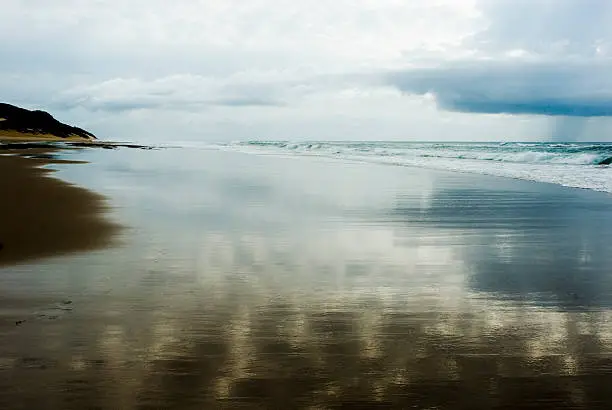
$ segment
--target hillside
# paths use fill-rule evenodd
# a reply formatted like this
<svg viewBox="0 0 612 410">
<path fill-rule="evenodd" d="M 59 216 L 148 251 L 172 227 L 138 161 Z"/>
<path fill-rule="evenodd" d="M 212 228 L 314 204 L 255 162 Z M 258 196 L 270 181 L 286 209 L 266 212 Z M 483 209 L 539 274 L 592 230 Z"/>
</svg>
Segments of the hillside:
<svg viewBox="0 0 612 410">
<path fill-rule="evenodd" d="M 28 110 L 10 104 L 0 103 L 0 139 L 6 138 L 13 139 L 53 139 L 57 138 L 64 139 L 77 139 L 94 140 L 97 138 L 93 134 L 80 128 L 68 125 L 58 121 L 50 114 L 44 111 L 36 110 Z"/>
</svg>

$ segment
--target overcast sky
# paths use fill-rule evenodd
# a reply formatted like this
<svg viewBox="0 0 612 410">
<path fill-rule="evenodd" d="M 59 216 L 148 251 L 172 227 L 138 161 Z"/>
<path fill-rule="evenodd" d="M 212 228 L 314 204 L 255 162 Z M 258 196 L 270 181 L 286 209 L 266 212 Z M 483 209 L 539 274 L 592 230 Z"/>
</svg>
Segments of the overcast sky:
<svg viewBox="0 0 612 410">
<path fill-rule="evenodd" d="M 612 140 L 612 0 L 128 0 L 3 0 L 0 11 L 0 100 L 30 108 L 47 109 L 60 120 L 84 127 L 103 138 L 141 141 L 182 140 L 218 141 L 259 139 L 364 140 Z"/>
</svg>

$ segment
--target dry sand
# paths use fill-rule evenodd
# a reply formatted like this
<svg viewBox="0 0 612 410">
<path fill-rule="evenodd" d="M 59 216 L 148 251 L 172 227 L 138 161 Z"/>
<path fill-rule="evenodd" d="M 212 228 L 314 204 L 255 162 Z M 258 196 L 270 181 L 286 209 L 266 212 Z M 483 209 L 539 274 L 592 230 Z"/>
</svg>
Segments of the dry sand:
<svg viewBox="0 0 612 410">
<path fill-rule="evenodd" d="M 58 137 L 54 135 L 49 134 L 29 133 L 24 133 L 16 131 L 8 130 L 0 130 L 0 141 L 19 142 L 28 142 L 32 141 L 34 142 L 38 141 L 43 142 L 67 141 L 72 142 L 85 142 L 98 141 L 95 140 L 84 138 L 77 136 L 71 136 L 66 138 Z"/>
<path fill-rule="evenodd" d="M 50 176 L 52 170 L 39 168 L 43 165 L 55 162 L 70 162 L 43 158 L 53 150 L 49 149 L 23 150 L 6 150 L 0 157 L 0 266 L 56 255 L 105 247 L 111 244 L 114 236 L 120 227 L 104 218 L 106 206 L 104 197 L 82 188 L 72 185 Z M 38 158 L 27 158 L 22 155 L 34 155 Z"/>
</svg>

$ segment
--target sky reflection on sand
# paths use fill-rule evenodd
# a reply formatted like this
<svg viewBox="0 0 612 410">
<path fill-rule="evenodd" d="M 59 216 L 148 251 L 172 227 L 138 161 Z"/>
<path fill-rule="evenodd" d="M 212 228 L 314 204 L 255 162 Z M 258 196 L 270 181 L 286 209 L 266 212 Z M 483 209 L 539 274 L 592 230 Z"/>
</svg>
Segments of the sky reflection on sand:
<svg viewBox="0 0 612 410">
<path fill-rule="evenodd" d="M 123 235 L 123 247 L 1 271 L 6 284 L 2 291 L 32 302 L 32 311 L 70 296 L 75 309 L 55 320 L 34 320 L 16 328 L 3 320 L 0 371 L 12 374 L 0 382 L 0 405 L 7 409 L 51 403 L 64 409 L 91 406 L 131 408 L 272 407 L 276 406 L 322 408 L 346 405 L 436 408 L 542 407 L 604 408 L 610 401 L 612 334 L 608 272 L 612 256 L 604 244 L 610 242 L 610 199 L 606 195 L 509 180 L 308 159 L 263 158 L 233 153 L 181 152 L 178 175 L 159 178 L 180 153 L 170 150 L 125 153 L 96 153 L 87 171 L 74 176 L 66 166 L 60 174 L 77 183 L 80 177 L 113 198 L 117 220 L 130 226 Z M 33 289 L 51 298 L 37 301 Z M 2 303 L 3 319 L 13 317 Z M 124 168 L 129 162 L 137 171 Z"/>
</svg>

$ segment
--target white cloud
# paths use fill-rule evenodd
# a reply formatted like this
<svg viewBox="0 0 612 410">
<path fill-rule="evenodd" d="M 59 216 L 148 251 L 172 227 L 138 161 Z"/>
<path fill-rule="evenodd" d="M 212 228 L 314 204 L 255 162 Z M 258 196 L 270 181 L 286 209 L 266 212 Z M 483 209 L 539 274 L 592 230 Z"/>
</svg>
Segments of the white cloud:
<svg viewBox="0 0 612 410">
<path fill-rule="evenodd" d="M 473 0 L 443 0 L 408 2 L 393 0 L 342 0 L 330 2 L 324 0 L 283 2 L 276 0 L 220 0 L 196 1 L 188 0 L 169 2 L 160 0 L 120 2 L 114 0 L 90 2 L 58 0 L 53 2 L 9 0 L 3 7 L 0 30 L 18 41 L 31 41 L 34 48 L 43 40 L 59 46 L 52 51 L 61 53 L 81 53 L 98 61 L 100 57 L 119 58 L 130 64 L 145 61 L 176 69 L 183 64 L 206 71 L 207 67 L 219 64 L 228 68 L 292 68 L 310 66 L 314 69 L 354 68 L 354 64 L 377 67 L 402 57 L 403 52 L 413 50 L 456 47 L 464 36 L 472 32 L 471 22 L 474 17 Z"/>
<path fill-rule="evenodd" d="M 147 81 L 136 78 L 117 78 L 86 86 L 79 86 L 62 92 L 54 102 L 56 106 L 67 108 L 83 107 L 92 110 L 120 111 L 144 109 L 197 110 L 216 105 L 240 106 L 259 105 L 280 105 L 284 104 L 278 83 L 231 82 L 226 79 L 220 80 L 213 78 L 187 74 L 169 76 Z"/>
<path fill-rule="evenodd" d="M 612 27 L 609 23 L 612 19 L 612 2 L 604 0 L 492 0 L 480 2 L 480 7 L 486 17 L 487 28 L 474 38 L 475 45 L 490 52 L 513 49 L 522 49 L 541 55 L 566 57 L 570 55 L 590 56 L 595 54 L 597 47 L 612 42 Z"/>
</svg>

